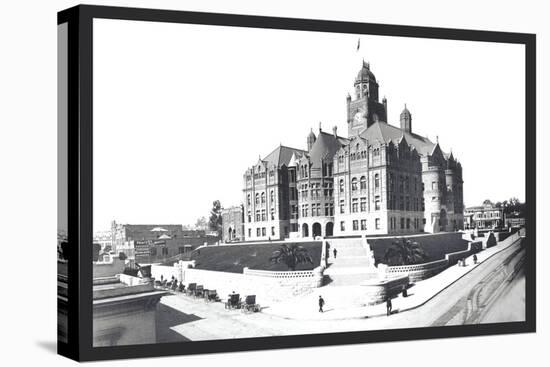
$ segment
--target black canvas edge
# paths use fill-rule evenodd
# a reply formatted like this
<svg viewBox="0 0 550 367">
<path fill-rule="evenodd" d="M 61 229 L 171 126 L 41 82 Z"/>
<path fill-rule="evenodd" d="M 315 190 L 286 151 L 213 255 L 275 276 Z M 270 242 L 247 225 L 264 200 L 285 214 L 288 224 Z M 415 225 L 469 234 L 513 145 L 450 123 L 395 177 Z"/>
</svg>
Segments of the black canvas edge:
<svg viewBox="0 0 550 367">
<path fill-rule="evenodd" d="M 67 206 L 68 226 L 67 239 L 71 246 L 69 246 L 67 277 L 68 286 L 67 333 L 67 342 L 58 340 L 57 349 L 59 354 L 75 360 L 79 360 L 79 329 L 80 311 L 78 303 L 79 297 L 79 266 L 78 262 L 80 258 L 78 242 L 76 240 L 78 233 L 78 221 L 79 215 L 78 198 L 79 162 L 77 150 L 78 146 L 78 128 L 79 124 L 78 97 L 78 70 L 79 66 L 78 49 L 80 42 L 78 38 L 78 15 L 79 9 L 75 7 L 64 11 L 62 16 L 58 16 L 58 26 L 67 22 L 67 112 L 67 181 Z"/>
<path fill-rule="evenodd" d="M 58 13 L 58 24 L 69 22 L 69 222 L 69 241 L 78 238 L 78 246 L 74 246 L 73 266 L 69 266 L 69 344 L 58 343 L 58 353 L 79 361 L 147 357 L 305 347 L 472 336 L 536 332 L 535 276 L 536 272 L 536 143 L 536 34 L 378 24 L 335 21 L 179 11 L 152 9 L 80 5 Z M 172 343 L 147 344 L 96 348 L 92 347 L 92 220 L 92 127 L 92 86 L 92 37 L 93 18 L 181 23 L 342 33 L 490 42 L 523 44 L 525 48 L 526 88 L 525 92 L 526 144 L 526 204 L 527 254 L 525 270 L 526 280 L 526 322 L 519 322 L 350 332 L 299 335 Z"/>
</svg>

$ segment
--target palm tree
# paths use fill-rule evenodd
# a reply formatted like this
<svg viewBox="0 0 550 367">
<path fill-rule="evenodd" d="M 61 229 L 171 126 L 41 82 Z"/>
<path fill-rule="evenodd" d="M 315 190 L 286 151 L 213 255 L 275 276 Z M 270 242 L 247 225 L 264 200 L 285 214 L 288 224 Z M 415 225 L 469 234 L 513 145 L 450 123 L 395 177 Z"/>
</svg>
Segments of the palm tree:
<svg viewBox="0 0 550 367">
<path fill-rule="evenodd" d="M 386 251 L 384 257 L 386 264 L 391 265 L 410 265 L 420 263 L 427 260 L 428 256 L 416 241 L 412 241 L 403 237 L 401 240 L 395 238 L 390 247 Z"/>
<path fill-rule="evenodd" d="M 289 245 L 283 244 L 279 249 L 273 252 L 273 256 L 269 259 L 271 263 L 284 263 L 291 271 L 295 271 L 297 265 L 304 263 L 309 263 L 313 264 L 312 258 L 304 247 L 295 244 Z"/>
</svg>

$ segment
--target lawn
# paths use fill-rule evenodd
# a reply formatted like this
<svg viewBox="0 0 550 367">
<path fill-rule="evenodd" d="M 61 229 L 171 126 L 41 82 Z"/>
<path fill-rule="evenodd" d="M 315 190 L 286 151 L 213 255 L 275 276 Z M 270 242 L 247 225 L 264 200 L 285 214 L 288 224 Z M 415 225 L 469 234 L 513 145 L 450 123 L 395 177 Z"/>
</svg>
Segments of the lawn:
<svg viewBox="0 0 550 367">
<path fill-rule="evenodd" d="M 462 239 L 460 233 L 447 233 L 443 234 L 429 234 L 421 236 L 404 237 L 412 241 L 416 241 L 428 256 L 429 258 L 428 262 L 444 259 L 446 254 L 466 250 L 468 245 L 468 241 Z M 373 238 L 367 240 L 374 253 L 375 261 L 377 265 L 380 262 L 384 262 L 384 257 L 386 249 L 390 247 L 395 238 L 381 238 L 379 239 Z"/>
<path fill-rule="evenodd" d="M 255 243 L 243 245 L 239 244 L 214 246 L 203 247 L 192 252 L 190 259 L 195 261 L 195 268 L 199 269 L 237 273 L 242 273 L 244 267 L 257 270 L 284 271 L 289 270 L 284 263 L 273 264 L 269 260 L 274 251 L 278 250 L 282 243 Z M 313 260 L 313 264 L 299 264 L 295 270 L 312 270 L 320 265 L 322 242 L 318 241 L 313 241 L 309 242 L 300 242 L 299 245 L 305 248 Z M 284 243 L 291 245 L 288 241 Z"/>
</svg>

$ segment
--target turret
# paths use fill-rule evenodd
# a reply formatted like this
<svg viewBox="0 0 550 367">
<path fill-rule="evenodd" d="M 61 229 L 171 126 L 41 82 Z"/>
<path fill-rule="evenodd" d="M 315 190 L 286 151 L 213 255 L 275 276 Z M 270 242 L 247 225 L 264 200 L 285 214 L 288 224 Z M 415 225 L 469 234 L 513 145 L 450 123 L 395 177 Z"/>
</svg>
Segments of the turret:
<svg viewBox="0 0 550 367">
<path fill-rule="evenodd" d="M 413 132 L 412 131 L 412 116 L 410 112 L 407 108 L 405 103 L 404 108 L 400 115 L 400 125 L 401 129 L 409 133 Z"/>
<path fill-rule="evenodd" d="M 311 130 L 307 138 L 307 150 L 310 151 L 312 147 L 316 140 L 316 137 L 312 129 Z"/>
</svg>

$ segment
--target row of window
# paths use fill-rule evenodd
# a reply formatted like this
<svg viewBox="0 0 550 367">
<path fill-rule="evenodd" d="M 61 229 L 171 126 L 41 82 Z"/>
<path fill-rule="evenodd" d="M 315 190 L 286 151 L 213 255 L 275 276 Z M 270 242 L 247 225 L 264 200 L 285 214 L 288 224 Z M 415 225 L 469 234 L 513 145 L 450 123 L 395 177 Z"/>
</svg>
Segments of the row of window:
<svg viewBox="0 0 550 367">
<path fill-rule="evenodd" d="M 359 144 L 357 144 L 356 147 L 356 152 L 352 152 L 350 155 L 350 160 L 355 160 L 366 159 L 367 157 L 367 152 L 368 151 L 364 150 L 359 151 Z M 373 156 L 377 158 L 380 154 L 380 148 L 375 148 L 371 151 L 373 151 Z M 340 154 L 338 157 L 338 161 L 339 163 L 343 163 L 345 158 L 345 154 Z"/>
<path fill-rule="evenodd" d="M 353 177 L 351 181 L 351 188 L 352 192 L 354 192 L 358 190 L 358 189 L 363 191 L 367 189 L 367 181 L 365 176 L 361 176 L 358 181 L 357 177 Z M 380 186 L 380 176 L 377 172 L 374 176 L 374 189 L 379 192 Z M 345 183 L 343 179 L 339 179 L 339 192 L 344 194 L 345 190 Z"/>
<path fill-rule="evenodd" d="M 400 218 L 400 229 L 411 229 L 411 224 L 415 230 L 420 227 L 420 219 L 415 217 L 412 221 L 411 218 Z M 360 230 L 363 231 L 367 230 L 367 219 L 363 219 L 359 220 L 352 220 L 352 230 L 356 231 Z M 390 229 L 397 229 L 397 218 L 393 217 L 390 217 Z M 377 230 L 381 229 L 380 218 L 375 218 L 375 229 Z M 341 220 L 340 225 L 340 229 L 343 233 L 346 229 L 346 222 Z M 423 223 L 425 224 L 425 219 L 423 219 Z"/>
<path fill-rule="evenodd" d="M 321 193 L 326 197 L 332 197 L 333 195 L 332 183 L 328 182 L 323 184 L 323 189 L 321 189 L 320 183 L 314 183 L 310 184 L 311 190 L 308 190 L 308 184 L 302 184 L 298 186 L 300 190 L 298 193 L 300 199 L 304 200 L 308 198 L 309 193 L 312 199 L 321 199 Z"/>
<path fill-rule="evenodd" d="M 264 172 L 258 172 L 253 174 L 254 179 L 262 179 L 266 177 L 266 171 L 262 171 Z M 246 178 L 247 183 L 249 183 L 251 181 L 252 177 L 252 175 L 248 174 L 247 173 Z M 269 177 L 274 177 L 275 174 L 275 170 L 269 170 Z M 258 171 L 260 171 L 262 167 L 258 167 Z"/>
<path fill-rule="evenodd" d="M 352 223 L 352 230 L 354 231 L 358 231 L 359 229 L 363 231 L 367 230 L 367 221 L 366 219 L 362 219 L 360 220 L 353 220 Z M 346 222 L 341 220 L 340 225 L 340 231 L 344 232 L 346 229 Z M 379 230 L 380 228 L 380 218 L 376 218 L 375 221 L 375 229 Z"/>
<path fill-rule="evenodd" d="M 322 211 L 322 208 L 320 203 L 315 203 L 311 204 L 311 216 L 314 217 L 319 216 L 323 216 L 323 212 L 325 217 L 326 216 L 333 216 L 334 214 L 334 207 L 333 203 L 325 203 L 324 207 L 324 211 Z M 303 204 L 301 207 L 301 216 L 303 217 L 307 217 L 309 216 L 309 212 L 310 206 L 309 204 Z"/>
<path fill-rule="evenodd" d="M 400 223 L 400 229 L 411 229 L 411 225 L 412 225 L 414 229 L 420 229 L 420 219 L 418 218 L 414 218 L 411 222 L 411 218 L 400 218 L 399 225 Z M 397 229 L 397 218 L 393 217 L 390 217 L 390 221 L 389 223 L 390 229 Z M 427 223 L 425 217 L 422 221 L 423 224 Z"/>
<path fill-rule="evenodd" d="M 391 210 L 420 211 L 418 210 L 424 211 L 424 199 L 416 197 L 411 198 L 408 196 L 399 196 L 399 201 L 397 201 L 397 196 L 390 193 L 388 203 L 388 209 Z"/>
<path fill-rule="evenodd" d="M 261 227 L 263 228 L 256 228 L 256 237 L 265 237 L 266 235 L 266 227 Z M 275 227 L 271 227 L 271 236 L 275 236 Z M 252 230 L 250 227 L 248 230 L 248 237 L 251 238 L 252 236 Z"/>
<path fill-rule="evenodd" d="M 256 228 L 256 237 L 265 237 L 267 234 L 266 227 L 262 227 L 260 228 Z M 270 236 L 274 236 L 276 235 L 276 231 L 275 227 L 271 227 L 270 234 Z M 252 230 L 250 227 L 248 230 L 248 237 L 252 239 Z M 284 231 L 285 237 L 288 236 L 288 227 L 284 227 Z M 296 226 L 295 223 L 294 226 Z"/>
<path fill-rule="evenodd" d="M 496 211 L 498 212 L 480 213 L 476 213 L 474 216 L 475 219 L 490 218 L 500 218 L 500 212 Z"/>
<path fill-rule="evenodd" d="M 419 185 L 419 181 L 417 177 L 413 177 L 411 185 L 409 176 L 399 175 L 399 192 L 409 192 L 412 188 L 414 193 L 418 193 L 419 186 L 424 190 L 424 184 L 422 183 Z M 395 179 L 393 173 L 389 173 L 389 185 L 391 191 L 395 191 Z"/>
<path fill-rule="evenodd" d="M 255 221 L 258 222 L 262 221 L 266 221 L 266 211 L 267 210 L 264 209 L 260 210 L 256 210 L 255 215 Z M 271 220 L 275 220 L 275 210 L 273 207 L 270 211 L 270 216 Z M 249 223 L 252 222 L 252 218 L 250 209 L 247 212 L 247 220 Z"/>
<path fill-rule="evenodd" d="M 265 204 L 266 200 L 266 195 L 265 191 L 260 193 L 256 193 L 255 196 L 255 204 Z M 270 190 L 270 204 L 274 206 L 274 190 Z M 251 194 L 247 194 L 247 205 L 250 206 L 251 204 Z"/>
<path fill-rule="evenodd" d="M 420 209 L 424 212 L 424 206 L 423 199 L 406 197 L 400 196 L 399 205 L 397 205 L 397 197 L 390 194 L 388 204 L 388 209 L 391 210 L 417 211 Z M 324 203 L 324 211 L 321 210 L 321 203 L 313 203 L 311 206 L 311 216 L 325 216 L 334 216 L 334 203 Z M 351 213 L 367 212 L 367 197 L 352 198 L 351 205 Z M 266 221 L 266 209 L 258 209 L 255 213 L 255 222 Z M 306 217 L 310 216 L 310 204 L 301 204 L 301 216 Z M 381 210 L 381 197 L 377 194 L 374 199 L 374 211 Z M 298 219 L 298 209 L 297 205 L 291 205 L 291 219 Z M 339 200 L 339 214 L 345 214 L 345 200 Z M 275 208 L 270 208 L 270 216 L 271 220 L 275 220 Z M 247 213 L 248 222 L 253 222 L 250 209 Z"/>
</svg>

